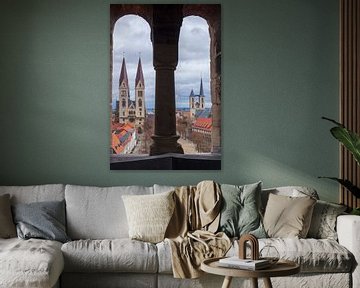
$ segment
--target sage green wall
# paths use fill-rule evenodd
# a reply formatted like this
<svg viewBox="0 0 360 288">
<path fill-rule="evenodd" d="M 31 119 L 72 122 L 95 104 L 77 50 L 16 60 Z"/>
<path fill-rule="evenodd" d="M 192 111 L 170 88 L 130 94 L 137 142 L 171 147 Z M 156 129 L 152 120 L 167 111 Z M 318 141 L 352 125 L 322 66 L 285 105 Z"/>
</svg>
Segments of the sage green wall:
<svg viewBox="0 0 360 288">
<path fill-rule="evenodd" d="M 261 179 L 266 187 L 278 185 L 307 185 L 315 187 L 325 200 L 337 201 L 337 185 L 324 180 L 316 179 L 318 175 L 338 175 L 337 143 L 331 137 L 328 131 L 331 125 L 320 119 L 324 115 L 338 119 L 338 5 L 336 0 L 258 0 L 254 1 L 236 0 L 222 1 L 222 63 L 223 71 L 222 84 L 223 112 L 222 116 L 223 166 L 221 171 L 208 172 L 200 171 L 110 171 L 108 158 L 109 132 L 109 1 L 4 0 L 1 5 L 0 14 L 0 121 L 0 185 L 23 185 L 43 183 L 67 183 L 104 186 L 137 184 L 150 185 L 154 183 L 179 185 L 196 183 L 203 179 L 213 179 L 220 182 L 243 184 Z"/>
</svg>

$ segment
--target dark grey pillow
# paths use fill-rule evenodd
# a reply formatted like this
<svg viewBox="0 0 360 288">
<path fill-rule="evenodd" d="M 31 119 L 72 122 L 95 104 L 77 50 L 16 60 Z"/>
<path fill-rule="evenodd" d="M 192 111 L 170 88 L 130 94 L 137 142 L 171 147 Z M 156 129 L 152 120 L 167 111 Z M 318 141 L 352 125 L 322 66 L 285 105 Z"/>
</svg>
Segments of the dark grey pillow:
<svg viewBox="0 0 360 288">
<path fill-rule="evenodd" d="M 16 204 L 12 207 L 14 219 L 16 225 L 18 237 L 24 239 L 36 238 L 59 241 L 64 243 L 71 240 L 66 234 L 65 221 L 65 201 L 49 201 L 45 202 L 37 202 L 26 204 Z"/>
<path fill-rule="evenodd" d="M 258 183 L 240 186 L 224 184 L 221 185 L 222 197 L 223 197 L 219 228 L 218 230 L 226 233 L 230 237 L 239 237 L 244 234 L 250 233 L 259 238 L 266 238 L 266 233 L 263 227 L 260 214 L 260 204 L 261 182 L 256 182 Z"/>
</svg>

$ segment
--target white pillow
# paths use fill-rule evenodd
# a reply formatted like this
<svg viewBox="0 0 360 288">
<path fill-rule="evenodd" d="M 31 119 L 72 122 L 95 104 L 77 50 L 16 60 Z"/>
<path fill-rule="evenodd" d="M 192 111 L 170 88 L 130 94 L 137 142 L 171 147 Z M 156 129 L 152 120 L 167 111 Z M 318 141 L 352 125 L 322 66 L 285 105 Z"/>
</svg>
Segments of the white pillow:
<svg viewBox="0 0 360 288">
<path fill-rule="evenodd" d="M 154 243 L 161 242 L 164 238 L 165 233 L 173 213 L 175 205 L 175 202 L 173 196 L 174 191 L 152 195 L 126 195 L 122 196 L 126 212 L 129 229 L 129 238 Z"/>
</svg>

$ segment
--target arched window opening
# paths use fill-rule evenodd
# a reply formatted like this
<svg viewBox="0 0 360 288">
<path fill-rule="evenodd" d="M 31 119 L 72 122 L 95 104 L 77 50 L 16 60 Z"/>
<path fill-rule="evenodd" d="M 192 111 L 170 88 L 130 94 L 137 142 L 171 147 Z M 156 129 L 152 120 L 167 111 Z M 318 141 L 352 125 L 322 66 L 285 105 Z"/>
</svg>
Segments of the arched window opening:
<svg viewBox="0 0 360 288">
<path fill-rule="evenodd" d="M 183 144 L 184 153 L 188 154 L 207 153 L 211 153 L 211 130 L 212 126 L 210 80 L 210 42 L 209 27 L 205 19 L 198 16 L 189 16 L 184 18 L 180 32 L 179 41 L 179 60 L 176 72 L 176 98 L 177 120 L 177 134 L 182 137 L 177 141 Z"/>
<path fill-rule="evenodd" d="M 142 111 L 153 111 L 154 107 L 154 84 L 154 69 L 152 64 L 153 52 L 152 54 L 151 31 L 150 25 L 142 17 L 135 15 L 129 14 L 121 17 L 115 22 L 112 35 L 112 125 L 112 134 L 120 136 L 116 139 L 112 136 L 112 141 L 120 141 L 120 145 L 122 149 L 112 150 L 113 154 L 149 154 L 149 148 L 153 131 L 153 119 Z M 136 141 L 131 143 L 126 139 L 136 139 Z M 120 137 L 125 134 L 129 137 Z M 133 146 L 130 150 L 129 145 Z"/>
</svg>

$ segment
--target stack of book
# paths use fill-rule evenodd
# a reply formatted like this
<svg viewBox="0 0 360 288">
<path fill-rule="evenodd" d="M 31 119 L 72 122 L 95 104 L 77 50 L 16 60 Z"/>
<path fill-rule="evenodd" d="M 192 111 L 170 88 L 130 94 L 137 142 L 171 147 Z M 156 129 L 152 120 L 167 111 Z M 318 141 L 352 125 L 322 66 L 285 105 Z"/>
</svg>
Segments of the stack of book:
<svg viewBox="0 0 360 288">
<path fill-rule="evenodd" d="M 256 270 L 263 269 L 267 268 L 271 266 L 271 262 L 269 260 L 265 259 L 254 260 L 248 259 L 241 259 L 237 256 L 227 258 L 223 258 L 219 260 L 219 266 L 231 268 L 243 269 L 250 270 Z"/>
</svg>

